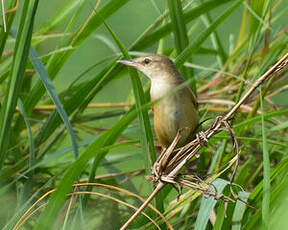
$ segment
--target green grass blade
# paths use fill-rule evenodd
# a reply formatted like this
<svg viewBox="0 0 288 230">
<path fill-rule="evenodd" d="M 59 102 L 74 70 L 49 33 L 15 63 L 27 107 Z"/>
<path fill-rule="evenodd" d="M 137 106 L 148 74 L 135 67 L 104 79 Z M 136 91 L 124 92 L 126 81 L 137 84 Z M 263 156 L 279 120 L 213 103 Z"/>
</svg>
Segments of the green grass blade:
<svg viewBox="0 0 288 230">
<path fill-rule="evenodd" d="M 275 183 L 280 182 L 277 186 L 276 185 L 271 193 L 271 203 L 275 205 L 275 202 L 279 201 L 279 192 L 287 191 L 287 182 L 286 177 L 288 169 L 288 158 L 286 157 L 281 160 L 281 161 L 277 166 L 272 172 L 271 175 L 271 182 Z M 251 219 L 249 221 L 247 225 L 246 223 L 245 229 L 250 230 L 252 230 L 260 226 L 261 228 L 261 219 L 262 209 L 259 209 Z M 264 184 L 263 179 L 257 186 L 254 190 L 252 194 L 250 195 L 250 199 L 256 202 L 262 198 L 263 192 L 263 186 Z M 277 215 L 277 211 L 273 211 L 270 216 L 271 220 L 269 224 L 270 227 L 276 225 L 272 225 L 272 223 L 275 223 L 275 220 L 279 221 L 279 215 L 278 217 L 274 216 Z M 275 210 L 276 208 L 271 206 L 271 208 Z M 278 210 L 280 210 L 279 205 L 277 209 Z M 282 181 L 281 178 L 285 178 Z"/>
<path fill-rule="evenodd" d="M 250 34 L 257 34 L 259 31 L 259 27 L 261 24 L 266 26 L 265 27 L 269 26 L 265 23 L 265 22 L 262 17 L 264 16 L 268 8 L 270 0 L 258 0 L 256 1 L 252 1 L 251 4 L 251 8 L 245 1 L 244 4 L 245 6 L 251 14 L 250 25 Z"/>
<path fill-rule="evenodd" d="M 239 194 L 239 198 L 242 200 L 242 201 L 239 200 L 237 200 L 235 208 L 233 213 L 232 222 L 232 230 L 241 230 L 241 224 L 246 207 L 247 208 L 246 204 L 242 202 L 243 201 L 248 202 L 247 201 L 249 197 L 250 193 L 246 192 L 240 192 Z"/>
<path fill-rule="evenodd" d="M 250 24 L 251 28 L 250 30 L 255 32 L 258 28 L 257 28 L 260 23 L 261 23 L 266 27 L 268 27 L 268 24 L 263 20 L 261 16 L 262 14 L 262 6 L 261 1 L 254 1 L 260 3 L 260 7 L 258 6 L 251 8 L 248 3 L 244 1 L 243 4 L 247 9 L 250 13 L 252 17 L 251 18 L 251 22 Z M 254 11 L 253 8 L 255 9 L 256 7 L 257 12 Z"/>
<path fill-rule="evenodd" d="M 208 37 L 211 33 L 215 31 L 215 30 L 237 7 L 241 4 L 243 0 L 236 0 L 233 5 L 229 8 L 212 23 L 206 30 L 201 33 L 197 39 L 196 39 L 191 43 L 179 54 L 175 60 L 175 64 L 178 66 L 182 66 L 187 59 L 199 49 L 201 45 Z"/>
<path fill-rule="evenodd" d="M 188 39 L 187 32 L 183 15 L 182 6 L 182 4 L 180 0 L 168 0 L 168 6 L 171 20 L 172 28 L 175 39 L 175 46 L 178 54 L 184 49 L 185 49 L 189 42 Z"/>
<path fill-rule="evenodd" d="M 195 230 L 205 230 L 211 214 L 217 202 L 214 197 L 210 197 L 208 198 L 202 197 L 200 208 L 196 221 L 195 226 Z M 221 194 L 223 190 L 229 182 L 221 179 L 219 178 L 217 178 L 213 183 L 214 186 L 217 192 L 217 193 Z"/>
<path fill-rule="evenodd" d="M 28 135 L 30 150 L 30 158 L 29 167 L 33 167 L 35 163 L 36 156 L 35 155 L 35 146 L 33 138 L 32 128 L 28 117 L 26 113 L 25 109 L 21 100 L 19 98 L 18 103 L 18 105 L 20 112 L 23 117 L 28 131 Z"/>
<path fill-rule="evenodd" d="M 262 127 L 262 135 L 263 143 L 262 141 L 263 155 L 263 167 L 264 171 L 263 182 L 263 190 L 262 211 L 262 220 L 264 229 L 268 229 L 269 224 L 270 210 L 270 191 L 271 187 L 270 182 L 270 162 L 268 145 L 267 140 L 265 124 L 264 115 L 263 105 L 262 101 L 261 90 L 260 92 L 260 103 L 262 111 L 261 119 Z"/>
<path fill-rule="evenodd" d="M 29 147 L 29 168 L 32 168 L 35 164 L 36 157 L 35 152 L 35 146 L 33 137 L 32 130 L 30 122 L 23 105 L 22 101 L 19 98 L 18 103 L 18 105 L 20 112 L 23 117 L 28 131 Z M 30 170 L 28 177 L 29 177 L 29 180 L 25 183 L 23 195 L 23 199 L 24 201 L 31 195 L 30 193 L 32 189 L 34 170 Z"/>
<path fill-rule="evenodd" d="M 288 168 L 288 158 L 286 157 L 282 159 L 282 160 L 272 172 L 271 175 L 271 182 L 276 181 L 279 176 L 280 175 L 286 172 L 287 172 Z M 252 194 L 250 195 L 250 199 L 256 201 L 257 199 L 257 201 L 261 199 L 261 196 L 263 189 L 264 186 L 263 179 L 257 186 L 254 190 Z"/>
<path fill-rule="evenodd" d="M 272 132 L 277 131 L 284 129 L 286 129 L 288 126 L 288 121 L 286 121 L 278 125 L 274 126 L 270 129 L 268 130 Z"/>
<path fill-rule="evenodd" d="M 227 59 L 227 55 L 224 49 L 220 38 L 216 30 L 210 35 L 210 37 L 211 41 L 214 48 L 217 52 L 217 56 L 218 64 L 220 68 L 223 66 Z M 212 20 L 209 13 L 207 11 L 207 14 L 203 15 L 202 18 L 203 21 L 207 28 L 208 27 L 211 25 Z"/>
<path fill-rule="evenodd" d="M 172 30 L 172 25 L 173 24 L 169 23 L 165 25 L 160 27 L 159 29 L 152 33 L 147 36 L 146 36 L 141 39 L 137 40 L 137 43 L 133 44 L 131 48 L 131 50 L 142 50 L 146 48 L 150 47 L 154 44 L 159 41 L 159 39 L 169 34 Z M 226 3 L 234 0 L 220 0 L 222 1 L 216 0 L 210 0 L 190 10 L 184 14 L 185 25 L 186 24 L 197 18 L 203 14 Z"/>
<path fill-rule="evenodd" d="M 286 172 L 278 177 L 282 176 L 282 180 L 281 178 L 277 183 L 277 186 L 272 195 L 273 199 L 274 198 L 271 202 L 271 208 L 275 210 L 275 211 L 271 213 L 270 221 L 269 225 L 270 229 L 285 229 L 287 225 L 288 211 L 287 213 L 288 199 L 287 201 L 288 193 L 288 189 L 287 191 L 288 183 L 287 173 L 287 169 L 286 167 Z"/>
<path fill-rule="evenodd" d="M 226 210 L 225 203 L 224 201 L 219 201 L 219 206 L 217 210 L 217 216 L 214 227 L 213 226 L 213 230 L 222 230 L 222 226 L 225 218 L 225 214 Z"/>
<path fill-rule="evenodd" d="M 72 126 L 70 122 L 67 114 L 58 96 L 51 80 L 43 64 L 36 51 L 33 47 L 30 47 L 29 58 L 30 59 L 39 75 L 40 78 L 44 85 L 52 100 L 56 106 L 56 109 L 63 121 L 66 127 L 71 138 L 75 160 L 77 158 L 79 154 L 78 152 L 78 148 L 76 136 L 73 130 Z M 12 30 L 11 32 L 15 37 L 17 33 L 15 30 Z"/>
<path fill-rule="evenodd" d="M 180 54 L 187 46 L 189 42 L 187 31 L 183 14 L 182 5 L 181 1 L 179 0 L 168 0 L 168 5 L 172 26 L 172 28 L 174 36 L 174 43 L 176 48 L 177 54 Z M 193 69 L 188 69 L 182 66 L 180 69 L 185 79 L 191 79 L 191 84 L 194 94 L 197 95 L 196 82 L 193 71 Z"/>
<path fill-rule="evenodd" d="M 78 151 L 78 146 L 76 136 L 74 132 L 68 116 L 56 92 L 56 90 L 47 72 L 36 51 L 31 46 L 30 51 L 30 56 L 29 54 L 30 59 L 39 75 L 45 87 L 56 107 L 57 112 L 59 113 L 66 127 L 71 138 L 73 149 L 75 159 L 77 159 L 79 154 Z"/>
<path fill-rule="evenodd" d="M 21 23 L 18 36 L 17 35 L 15 50 L 11 72 L 11 74 L 8 85 L 8 92 L 6 93 L 5 100 L 4 104 L 1 110 L 0 151 L 0 168 L 2 168 L 4 161 L 6 157 L 6 151 L 9 144 L 9 138 L 12 120 L 23 81 L 26 64 L 28 56 L 33 27 L 34 19 L 38 3 L 38 0 L 32 0 L 30 1 L 26 0 L 24 4 L 22 12 Z"/>
</svg>

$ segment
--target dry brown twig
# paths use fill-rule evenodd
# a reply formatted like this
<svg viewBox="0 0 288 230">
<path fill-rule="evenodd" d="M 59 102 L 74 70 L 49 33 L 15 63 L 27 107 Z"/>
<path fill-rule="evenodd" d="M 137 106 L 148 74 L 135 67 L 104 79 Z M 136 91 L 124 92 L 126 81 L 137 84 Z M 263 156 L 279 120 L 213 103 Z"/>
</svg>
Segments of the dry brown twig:
<svg viewBox="0 0 288 230">
<path fill-rule="evenodd" d="M 171 183 L 169 184 L 179 185 L 179 179 L 177 182 L 177 177 L 180 171 L 192 157 L 196 156 L 198 152 L 203 145 L 203 141 L 208 142 L 211 137 L 222 131 L 223 126 L 230 132 L 236 152 L 238 153 L 238 147 L 236 139 L 233 131 L 228 122 L 234 114 L 240 107 L 257 88 L 266 81 L 274 74 L 279 73 L 288 63 L 288 52 L 282 58 L 265 73 L 261 77 L 257 79 L 245 95 L 241 98 L 239 102 L 233 106 L 231 110 L 225 115 L 221 117 L 217 117 L 211 126 L 205 131 L 197 134 L 197 138 L 192 141 L 186 145 L 176 150 L 176 154 L 174 149 L 179 139 L 179 133 L 175 138 L 173 142 L 159 157 L 153 167 L 153 175 L 148 178 L 153 181 L 158 182 L 154 190 L 151 194 L 146 200 L 139 208 L 121 228 L 121 230 L 125 230 L 132 222 L 145 208 L 166 184 Z M 231 183 L 235 175 L 236 166 L 232 174 Z M 224 200 L 229 198 L 225 197 L 224 196 Z M 173 158 L 171 156 L 173 152 Z"/>
</svg>

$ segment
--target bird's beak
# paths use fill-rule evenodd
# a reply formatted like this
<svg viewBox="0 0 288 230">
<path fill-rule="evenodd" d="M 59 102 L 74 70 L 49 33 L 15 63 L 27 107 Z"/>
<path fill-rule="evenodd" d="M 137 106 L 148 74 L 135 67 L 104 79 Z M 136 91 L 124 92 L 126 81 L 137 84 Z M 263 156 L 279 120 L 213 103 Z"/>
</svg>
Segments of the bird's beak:
<svg viewBox="0 0 288 230">
<path fill-rule="evenodd" d="M 132 60 L 119 60 L 116 62 L 127 66 L 135 67 L 139 66 L 139 63 L 136 62 Z"/>
</svg>

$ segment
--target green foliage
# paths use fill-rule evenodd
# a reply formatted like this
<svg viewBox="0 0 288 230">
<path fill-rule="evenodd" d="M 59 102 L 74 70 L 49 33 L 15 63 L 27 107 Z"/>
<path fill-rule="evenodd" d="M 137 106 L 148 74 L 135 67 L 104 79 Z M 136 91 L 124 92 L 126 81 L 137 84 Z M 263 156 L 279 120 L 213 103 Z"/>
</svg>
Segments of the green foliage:
<svg viewBox="0 0 288 230">
<path fill-rule="evenodd" d="M 0 140 L 0 204 L 6 208 L 0 210 L 0 229 L 22 229 L 119 229 L 135 210 L 143 201 L 136 196 L 147 197 L 153 190 L 153 183 L 144 178 L 151 173 L 151 163 L 157 158 L 154 135 L 148 81 L 134 70 L 117 64 L 117 60 L 152 53 L 160 52 L 171 57 L 198 96 L 201 121 L 221 115 L 249 89 L 253 83 L 287 52 L 287 8 L 284 1 L 249 0 L 156 0 L 147 1 L 111 0 L 84 0 L 48 1 L 27 0 L 19 2 L 20 6 L 6 15 L 6 34 L 2 20 L 0 30 Z M 284 229 L 287 225 L 288 148 L 287 67 L 262 85 L 238 112 L 231 123 L 240 145 L 240 158 L 233 185 L 229 184 L 234 167 L 232 163 L 234 158 L 233 146 L 226 132 L 222 132 L 210 140 L 208 145 L 201 148 L 199 158 L 186 167 L 190 174 L 196 174 L 202 185 L 213 183 L 210 187 L 232 201 L 228 202 L 204 195 L 199 189 L 192 190 L 183 189 L 181 198 L 177 200 L 177 191 L 168 186 L 156 198 L 152 203 L 164 216 L 159 216 L 151 207 L 144 210 L 155 223 L 143 216 L 138 217 L 132 224 L 133 229 L 156 229 L 155 224 L 162 229 L 169 229 L 168 221 L 174 229 L 212 229 L 216 230 L 261 229 Z M 7 8 L 12 9 L 18 1 L 12 0 Z M 212 121 L 208 120 L 202 125 L 204 130 Z M 76 182 L 89 182 L 80 185 Z"/>
</svg>

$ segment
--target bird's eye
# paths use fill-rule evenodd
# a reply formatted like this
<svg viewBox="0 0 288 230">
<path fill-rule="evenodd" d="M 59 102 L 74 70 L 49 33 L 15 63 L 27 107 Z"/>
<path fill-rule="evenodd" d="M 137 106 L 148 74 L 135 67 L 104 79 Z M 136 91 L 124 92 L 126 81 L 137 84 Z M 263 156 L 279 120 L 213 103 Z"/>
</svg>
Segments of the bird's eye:
<svg viewBox="0 0 288 230">
<path fill-rule="evenodd" d="M 143 60 L 144 64 L 149 64 L 151 61 L 151 59 L 147 58 L 146 58 Z"/>
</svg>

